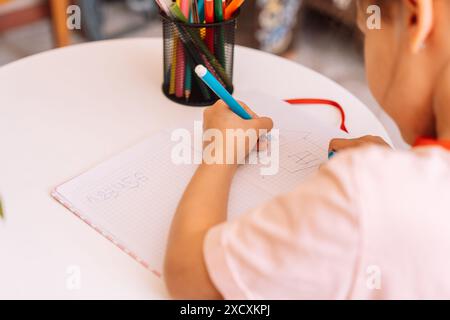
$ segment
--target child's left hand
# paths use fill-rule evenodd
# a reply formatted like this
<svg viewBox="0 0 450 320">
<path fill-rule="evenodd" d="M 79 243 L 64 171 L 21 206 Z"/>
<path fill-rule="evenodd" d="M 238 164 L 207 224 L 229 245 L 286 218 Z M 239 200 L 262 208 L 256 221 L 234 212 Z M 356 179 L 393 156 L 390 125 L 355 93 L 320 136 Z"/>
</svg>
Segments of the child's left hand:
<svg viewBox="0 0 450 320">
<path fill-rule="evenodd" d="M 352 139 L 335 139 L 331 140 L 329 147 L 329 151 L 333 151 L 337 152 L 349 149 L 361 147 L 369 145 L 376 145 L 386 147 L 390 147 L 381 137 L 375 136 L 365 136 L 360 138 Z"/>
</svg>

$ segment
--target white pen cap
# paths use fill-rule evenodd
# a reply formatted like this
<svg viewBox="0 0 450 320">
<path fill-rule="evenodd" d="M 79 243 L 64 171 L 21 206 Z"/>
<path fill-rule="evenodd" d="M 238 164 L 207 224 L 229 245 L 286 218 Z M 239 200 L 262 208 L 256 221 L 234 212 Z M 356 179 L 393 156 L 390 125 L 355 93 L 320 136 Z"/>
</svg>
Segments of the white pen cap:
<svg viewBox="0 0 450 320">
<path fill-rule="evenodd" d="M 197 65 L 195 69 L 196 74 L 201 78 L 202 78 L 206 75 L 208 71 L 205 66 L 201 65 Z"/>
</svg>

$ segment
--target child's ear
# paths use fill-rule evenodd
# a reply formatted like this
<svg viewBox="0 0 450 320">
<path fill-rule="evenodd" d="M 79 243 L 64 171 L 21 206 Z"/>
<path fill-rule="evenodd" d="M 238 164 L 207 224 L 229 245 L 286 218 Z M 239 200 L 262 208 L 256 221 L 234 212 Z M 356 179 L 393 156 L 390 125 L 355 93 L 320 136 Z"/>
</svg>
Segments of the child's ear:
<svg viewBox="0 0 450 320">
<path fill-rule="evenodd" d="M 408 22 L 408 28 L 410 36 L 410 48 L 413 53 L 418 53 L 426 44 L 426 42 L 432 31 L 434 23 L 434 15 L 433 0 L 404 0 Z"/>
</svg>

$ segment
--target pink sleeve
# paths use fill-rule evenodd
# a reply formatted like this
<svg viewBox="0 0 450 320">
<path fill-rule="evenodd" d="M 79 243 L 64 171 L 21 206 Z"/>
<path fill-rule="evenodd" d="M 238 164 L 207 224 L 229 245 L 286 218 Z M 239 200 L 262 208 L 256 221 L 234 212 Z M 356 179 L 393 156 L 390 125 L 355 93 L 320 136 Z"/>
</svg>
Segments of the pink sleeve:
<svg viewBox="0 0 450 320">
<path fill-rule="evenodd" d="M 356 187 L 354 163 L 350 155 L 343 154 L 332 161 L 317 174 L 291 193 L 281 196 L 262 206 L 244 214 L 235 220 L 215 227 L 207 235 L 204 245 L 204 251 L 207 268 L 213 283 L 226 299 L 344 299 L 348 297 L 356 270 L 360 238 L 359 206 L 354 195 L 360 191 Z"/>
</svg>

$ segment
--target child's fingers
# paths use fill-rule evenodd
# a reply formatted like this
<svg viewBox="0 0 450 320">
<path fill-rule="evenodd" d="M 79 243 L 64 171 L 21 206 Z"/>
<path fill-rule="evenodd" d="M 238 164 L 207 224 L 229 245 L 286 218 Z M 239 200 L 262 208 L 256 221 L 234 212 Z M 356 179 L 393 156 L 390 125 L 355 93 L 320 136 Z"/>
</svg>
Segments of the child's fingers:
<svg viewBox="0 0 450 320">
<path fill-rule="evenodd" d="M 329 151 L 338 151 L 352 148 L 356 148 L 362 146 L 372 144 L 372 145 L 389 146 L 382 138 L 374 136 L 365 136 L 360 138 L 354 139 L 335 139 L 331 140 L 329 147 Z"/>
<path fill-rule="evenodd" d="M 338 151 L 356 147 L 360 145 L 360 142 L 357 140 L 359 139 L 332 139 L 329 145 L 329 151 Z"/>
<path fill-rule="evenodd" d="M 266 133 L 272 130 L 273 126 L 273 122 L 271 118 L 265 117 L 262 117 L 251 120 L 255 123 L 255 127 L 258 129 L 267 131 L 266 132 Z M 265 133 L 261 132 L 260 135 L 264 134 Z"/>
<path fill-rule="evenodd" d="M 243 102 L 242 101 L 238 101 L 245 110 L 249 113 L 252 118 L 252 122 L 253 120 L 256 124 L 257 129 L 264 129 L 268 131 L 272 130 L 273 126 L 273 122 L 271 118 L 265 117 L 260 117 Z"/>
<path fill-rule="evenodd" d="M 259 118 L 259 116 L 252 110 L 243 102 L 242 101 L 238 101 L 239 103 L 250 116 L 254 119 Z"/>
<path fill-rule="evenodd" d="M 252 119 L 248 121 L 252 121 L 253 123 L 252 127 L 254 127 L 258 129 L 264 129 L 268 131 L 272 130 L 273 126 L 273 120 L 267 117 L 260 117 L 243 102 L 242 101 L 238 101 L 245 111 L 249 113 L 249 114 L 252 118 Z M 231 112 L 231 111 L 227 105 L 221 100 L 219 100 L 211 107 L 205 110 L 205 112 L 213 111 L 214 110 L 218 111 Z"/>
<path fill-rule="evenodd" d="M 207 109 L 221 109 L 228 108 L 228 107 L 223 100 L 219 100 L 217 101 L 210 107 Z"/>
<path fill-rule="evenodd" d="M 211 109 L 229 112 L 232 112 L 230 108 L 226 104 L 223 100 L 218 100 L 214 105 L 206 110 Z M 258 118 L 258 115 L 249 108 L 244 102 L 240 101 L 238 101 L 239 103 L 243 108 L 253 119 Z"/>
</svg>

